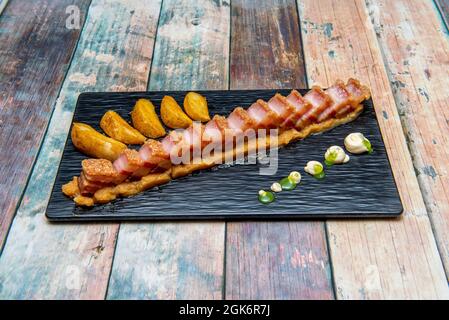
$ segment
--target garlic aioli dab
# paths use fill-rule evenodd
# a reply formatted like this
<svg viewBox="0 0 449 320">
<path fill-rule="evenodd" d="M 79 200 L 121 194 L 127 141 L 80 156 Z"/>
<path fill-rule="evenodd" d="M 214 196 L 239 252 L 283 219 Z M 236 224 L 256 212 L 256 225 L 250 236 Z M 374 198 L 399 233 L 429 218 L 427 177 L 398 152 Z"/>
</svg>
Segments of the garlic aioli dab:
<svg viewBox="0 0 449 320">
<path fill-rule="evenodd" d="M 274 182 L 271 186 L 270 190 L 271 189 L 274 192 L 280 192 L 282 191 L 282 187 L 280 183 L 276 182 Z"/>
<path fill-rule="evenodd" d="M 289 175 L 288 178 L 290 179 L 297 184 L 299 184 L 301 180 L 301 175 L 300 173 L 296 171 L 292 171 Z"/>
<path fill-rule="evenodd" d="M 304 168 L 305 172 L 306 172 L 318 179 L 320 179 L 324 178 L 325 174 L 323 165 L 320 162 L 312 160 L 311 162 L 310 160 Z"/>
<path fill-rule="evenodd" d="M 354 133 L 352 133 L 347 136 L 344 141 L 344 144 L 347 150 L 351 153 L 356 154 L 360 154 L 365 152 L 372 153 L 373 150 L 370 142 L 362 133 L 358 132 Z"/>
<path fill-rule="evenodd" d="M 327 150 L 324 157 L 325 159 L 325 163 L 328 165 L 338 164 L 347 163 L 350 159 L 350 157 L 345 153 L 344 149 L 338 146 L 332 146 L 327 149 Z"/>
</svg>

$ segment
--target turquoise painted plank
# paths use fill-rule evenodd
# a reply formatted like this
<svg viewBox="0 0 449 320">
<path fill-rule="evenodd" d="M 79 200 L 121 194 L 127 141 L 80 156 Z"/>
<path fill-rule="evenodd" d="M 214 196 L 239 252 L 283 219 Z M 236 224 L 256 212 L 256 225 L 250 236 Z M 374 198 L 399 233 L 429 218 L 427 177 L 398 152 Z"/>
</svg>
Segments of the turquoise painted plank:
<svg viewBox="0 0 449 320">
<path fill-rule="evenodd" d="M 80 24 L 83 24 L 91 0 L 35 0 L 33 1 L 11 1 L 0 16 L 0 150 L 7 150 L 14 145 L 14 152 L 1 152 L 0 157 L 0 174 L 2 178 L 0 184 L 0 248 L 2 247 L 11 223 L 20 201 L 44 136 L 55 103 L 80 35 L 80 29 L 66 29 L 66 8 L 70 5 L 76 5 Z"/>
<path fill-rule="evenodd" d="M 12 226 L 4 249 L 0 259 L 0 299 L 54 298 L 59 299 L 101 299 L 105 296 L 118 228 L 118 224 L 48 224 L 44 215 L 73 114 L 75 103 L 80 92 L 87 91 L 110 91 L 145 90 L 147 83 L 161 1 L 143 2 L 139 0 L 130 0 L 125 2 L 118 0 L 93 0 L 79 43 L 56 104 L 49 128 L 18 212 Z"/>
<path fill-rule="evenodd" d="M 222 299 L 225 231 L 225 224 L 221 222 L 196 222 L 194 223 L 159 223 L 145 224 L 123 223 L 120 229 L 108 293 L 108 299 Z M 194 3 L 180 0 L 166 0 L 163 4 L 158 30 L 149 87 L 150 90 L 228 89 L 229 42 L 230 28 L 230 7 L 228 1 L 201 0 Z"/>
</svg>

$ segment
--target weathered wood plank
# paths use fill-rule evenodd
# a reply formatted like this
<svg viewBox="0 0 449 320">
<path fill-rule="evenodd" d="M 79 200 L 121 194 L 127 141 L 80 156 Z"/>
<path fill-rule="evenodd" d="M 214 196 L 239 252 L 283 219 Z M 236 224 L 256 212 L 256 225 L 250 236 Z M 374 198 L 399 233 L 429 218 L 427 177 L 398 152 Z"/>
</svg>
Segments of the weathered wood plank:
<svg viewBox="0 0 449 320">
<path fill-rule="evenodd" d="M 434 0 L 435 4 L 436 4 L 445 23 L 446 30 L 446 34 L 448 33 L 449 23 L 449 0 Z"/>
<path fill-rule="evenodd" d="M 262 222 L 228 223 L 227 231 L 226 262 L 226 299 L 329 299 L 333 296 L 324 226 L 323 222 L 307 222 Z M 302 88 L 307 87 L 301 50 L 298 16 L 295 2 L 287 0 L 253 1 L 236 0 L 232 2 L 231 89 L 260 88 Z"/>
<path fill-rule="evenodd" d="M 44 215 L 72 117 L 77 97 L 81 91 L 145 90 L 149 73 L 154 39 L 161 2 L 153 1 L 144 3 L 139 0 L 132 0 L 124 2 L 120 0 L 93 0 L 76 52 L 60 93 L 50 125 L 22 202 L 10 231 L 0 262 L 0 297 L 5 299 L 44 298 L 71 299 L 101 299 L 105 296 L 118 229 L 116 224 L 76 224 L 54 225 L 47 222 Z"/>
<path fill-rule="evenodd" d="M 302 25 L 305 59 L 310 82 L 328 85 L 337 78 L 347 78 L 353 75 L 370 86 L 379 121 L 398 187 L 405 209 L 403 218 L 396 220 L 356 221 L 329 221 L 327 225 L 332 265 L 337 297 L 341 299 L 400 299 L 449 298 L 449 292 L 443 268 L 424 203 L 401 126 L 400 120 L 374 29 L 371 23 L 364 1 L 358 0 L 340 0 L 337 6 L 332 0 L 305 0 L 298 3 Z"/>
<path fill-rule="evenodd" d="M 414 4 L 403 0 L 392 2 L 384 0 L 380 1 L 368 1 L 370 15 L 376 29 L 380 45 L 385 58 L 389 78 L 394 90 L 394 94 L 399 112 L 406 134 L 414 165 L 433 227 L 440 253 L 448 274 L 449 268 L 449 165 L 448 161 L 449 157 L 449 127 L 447 122 L 449 102 L 449 72 L 449 42 L 443 26 L 439 20 L 439 14 L 430 2 L 421 2 Z"/>
<path fill-rule="evenodd" d="M 121 225 L 108 293 L 108 299 L 222 299 L 224 244 L 225 224 L 221 222 L 212 223 L 196 222 L 194 223 L 157 223 L 141 225 L 125 223 Z M 229 1 L 220 1 L 204 0 L 193 3 L 180 0 L 166 0 L 163 4 L 158 30 L 149 86 L 149 90 L 227 89 L 228 85 L 229 27 Z"/>
<path fill-rule="evenodd" d="M 0 0 L 0 15 L 6 6 L 8 2 L 8 0 Z"/>
<path fill-rule="evenodd" d="M 80 31 L 67 29 L 65 23 L 67 16 L 65 11 L 68 4 L 76 4 L 80 10 L 80 17 L 82 24 L 90 0 L 82 0 L 76 1 L 38 0 L 36 1 L 12 1 L 1 15 L 0 20 L 1 39 L 0 44 L 0 150 L 7 150 L 14 145 L 14 152 L 3 152 L 0 156 L 0 174 L 2 178 L 0 184 L 0 248 L 1 248 L 23 192 L 48 123 L 58 92 L 60 88 L 78 38 Z M 7 4 L 2 2 L 0 8 Z"/>
</svg>

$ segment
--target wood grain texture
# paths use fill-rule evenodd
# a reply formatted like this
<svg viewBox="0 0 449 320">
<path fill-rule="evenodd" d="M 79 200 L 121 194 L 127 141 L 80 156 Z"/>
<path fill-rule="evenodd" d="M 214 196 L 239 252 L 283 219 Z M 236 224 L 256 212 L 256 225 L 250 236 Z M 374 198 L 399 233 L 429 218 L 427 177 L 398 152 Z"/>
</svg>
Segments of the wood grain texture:
<svg viewBox="0 0 449 320">
<path fill-rule="evenodd" d="M 119 225 L 105 224 L 76 224 L 52 225 L 47 222 L 44 215 L 69 128 L 78 94 L 85 91 L 145 90 L 147 82 L 160 6 L 160 1 L 152 1 L 144 4 L 141 0 L 126 1 L 126 5 L 120 0 L 94 0 L 89 10 L 88 16 L 75 54 L 55 107 L 48 131 L 21 204 L 9 234 L 0 262 L 0 298 L 7 299 L 49 298 L 62 299 L 101 299 L 105 296 Z"/>
<path fill-rule="evenodd" d="M 232 16 L 231 69 L 231 88 L 239 89 L 248 88 L 260 89 L 265 88 L 301 88 L 306 86 L 306 79 L 300 41 L 300 34 L 298 24 L 298 17 L 294 1 L 286 0 L 268 0 L 258 1 L 254 0 L 244 1 L 232 1 Z"/>
<path fill-rule="evenodd" d="M 448 34 L 449 20 L 449 0 L 434 0 L 435 3 L 438 8 L 443 19 L 445 24 L 445 29 L 446 27 L 445 33 Z"/>
<path fill-rule="evenodd" d="M 323 223 L 315 222 L 250 222 L 246 223 L 228 223 L 227 237 L 226 276 L 226 299 L 329 299 L 333 297 L 332 291 L 330 270 L 326 248 L 326 242 Z"/>
<path fill-rule="evenodd" d="M 77 1 L 69 0 L 60 1 L 54 0 L 39 0 L 35 1 L 12 1 L 1 15 L 0 20 L 1 39 L 0 44 L 0 150 L 8 150 L 13 145 L 15 152 L 2 152 L 0 159 L 0 174 L 2 178 L 0 184 L 0 249 L 2 246 L 21 197 L 48 123 L 57 96 L 79 35 L 80 30 L 70 30 L 65 27 L 65 23 L 67 16 L 65 10 L 68 5 L 73 4 L 79 6 L 82 22 L 89 4 L 90 0 L 81 0 Z M 6 4 L 2 2 L 0 8 Z"/>
<path fill-rule="evenodd" d="M 399 220 L 353 221 L 329 221 L 327 225 L 332 265 L 337 297 L 341 299 L 412 299 L 449 298 L 449 292 L 443 268 L 424 203 L 402 129 L 400 120 L 374 29 L 369 17 L 367 8 L 364 1 L 358 0 L 339 1 L 338 5 L 332 0 L 307 0 L 298 2 L 301 20 L 306 64 L 310 82 L 328 85 L 338 78 L 346 78 L 354 76 L 370 86 L 377 115 L 401 197 L 405 208 L 404 216 Z"/>
<path fill-rule="evenodd" d="M 225 224 L 221 222 L 186 223 L 121 224 L 108 293 L 108 299 L 222 299 L 224 244 Z M 226 89 L 228 85 L 229 43 L 229 1 L 198 0 L 195 4 L 180 0 L 168 0 L 163 3 L 159 24 L 149 86 L 150 90 Z"/>
<path fill-rule="evenodd" d="M 449 38 L 439 20 L 439 14 L 430 2 L 421 2 L 414 4 L 404 0 L 392 2 L 383 0 L 381 1 L 368 1 L 368 7 L 386 63 L 389 78 L 392 85 L 396 102 L 405 131 L 413 162 L 433 227 L 439 250 L 445 264 L 447 275 L 449 270 L 449 161 L 449 127 L 448 123 L 449 115 L 449 72 Z"/>
<path fill-rule="evenodd" d="M 8 0 L 0 0 L 0 16 L 2 12 L 6 6 L 8 2 Z"/>
<path fill-rule="evenodd" d="M 322 222 L 307 222 L 282 222 L 270 223 L 262 222 L 228 223 L 227 228 L 226 263 L 226 299 L 329 299 L 333 297 L 324 226 Z M 232 1 L 231 89 L 268 88 L 307 88 L 301 51 L 299 25 L 295 1 L 274 0 L 266 1 L 242 1 Z M 269 185 L 269 177 L 267 177 L 267 188 Z"/>
</svg>

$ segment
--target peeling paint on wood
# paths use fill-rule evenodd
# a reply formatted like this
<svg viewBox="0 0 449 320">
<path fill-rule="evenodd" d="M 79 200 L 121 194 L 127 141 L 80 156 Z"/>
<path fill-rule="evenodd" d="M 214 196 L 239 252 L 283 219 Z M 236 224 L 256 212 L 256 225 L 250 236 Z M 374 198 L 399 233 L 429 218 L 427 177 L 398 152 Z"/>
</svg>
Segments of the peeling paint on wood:
<svg viewBox="0 0 449 320">
<path fill-rule="evenodd" d="M 407 146 L 380 50 L 377 43 L 376 34 L 384 34 L 386 25 L 391 22 L 384 20 L 385 15 L 402 16 L 393 5 L 407 1 L 383 1 L 383 8 L 366 7 L 364 1 L 343 0 L 335 7 L 333 0 L 305 0 L 300 7 L 300 16 L 303 21 L 310 21 L 319 26 L 331 22 L 333 26 L 333 40 L 318 31 L 303 32 L 304 49 L 307 71 L 310 81 L 328 85 L 338 78 L 344 79 L 354 76 L 370 86 L 379 121 L 398 187 L 405 209 L 403 217 L 397 220 L 355 221 L 328 221 L 327 226 L 336 293 L 339 299 L 412 299 L 449 298 L 449 291 L 446 279 L 429 220 Z M 397 55 L 408 55 L 408 60 L 419 53 L 416 45 L 401 46 Z M 330 49 L 336 52 L 335 59 L 330 59 L 327 53 Z M 374 23 L 377 28 L 373 27 L 368 11 L 374 12 Z M 391 3 L 393 9 L 384 9 L 386 2 Z M 389 120 L 384 119 L 382 111 L 388 112 Z M 425 15 L 421 20 L 429 20 L 429 16 Z M 383 14 L 382 18 L 377 15 Z"/>
<path fill-rule="evenodd" d="M 118 224 L 51 224 L 46 221 L 44 215 L 67 135 L 78 95 L 84 91 L 109 91 L 119 87 L 122 90 L 146 90 L 149 68 L 134 68 L 142 64 L 150 66 L 153 44 L 161 1 L 152 1 L 144 4 L 141 0 L 128 0 L 125 5 L 122 0 L 94 0 L 89 10 L 88 16 L 75 54 L 55 107 L 44 142 L 20 207 L 12 225 L 6 244 L 0 259 L 0 299 L 103 299 L 105 295 L 118 231 Z M 102 55 L 113 56 L 109 61 L 98 63 L 95 58 Z"/>
<path fill-rule="evenodd" d="M 430 217 L 438 246 L 446 268 L 447 279 L 449 278 L 449 150 L 445 146 L 449 146 L 449 128 L 446 122 L 449 116 L 449 80 L 448 76 L 449 64 L 449 43 L 443 30 L 441 30 L 438 14 L 430 2 L 421 2 L 417 4 L 412 4 L 408 1 L 399 1 L 391 2 L 384 0 L 380 1 L 367 1 L 371 8 L 382 6 L 377 18 L 379 24 L 383 24 L 384 32 L 378 36 L 379 42 L 387 63 L 388 76 L 391 80 L 403 83 L 403 88 L 395 93 L 395 99 L 401 112 L 401 119 L 408 138 L 408 145 L 411 152 L 414 165 L 418 172 L 418 179 Z M 412 47 L 416 53 L 412 56 L 401 48 Z M 413 33 L 412 37 L 404 36 L 404 25 L 408 33 Z M 404 65 L 406 59 L 409 63 Z"/>
<path fill-rule="evenodd" d="M 260 222 L 228 223 L 227 231 L 226 262 L 226 299 L 331 299 L 333 295 L 324 226 L 322 222 Z M 299 25 L 295 1 L 274 0 L 266 1 L 239 1 L 232 1 L 231 89 L 268 88 L 303 88 L 307 87 L 301 50 Z M 332 27 L 326 25 L 324 33 L 332 33 Z"/>
<path fill-rule="evenodd" d="M 431 1 L 414 6 L 405 1 L 344 0 L 337 8 L 331 0 L 298 0 L 309 80 L 326 86 L 337 77 L 344 78 L 355 75 L 371 86 L 380 122 L 406 211 L 405 217 L 397 221 L 332 221 L 327 224 L 337 298 L 449 298 L 447 282 L 427 213 L 431 216 L 439 249 L 447 267 L 448 257 L 447 156 L 447 95 L 444 72 L 448 68 L 447 27 Z M 116 224 L 50 225 L 43 216 L 67 134 L 77 96 L 80 91 L 144 90 L 147 84 L 156 25 L 161 1 L 127 1 L 126 7 L 120 0 L 94 0 L 79 46 L 55 107 L 48 131 L 0 260 L 0 298 L 103 299 L 105 294 L 119 228 Z M 108 298 L 222 298 L 224 242 L 224 223 L 155 223 L 151 224 L 124 224 L 120 233 Z M 230 223 L 227 236 L 226 298 L 332 298 L 329 269 L 322 223 L 277 222 L 273 223 Z M 228 49 L 229 1 L 202 1 L 194 8 L 179 1 L 170 0 L 163 3 L 171 6 L 162 17 L 156 49 L 150 89 L 227 88 Z M 234 40 L 231 70 L 232 88 L 303 87 L 305 75 L 298 39 L 296 10 L 290 9 L 265 10 L 260 1 L 234 1 L 233 6 L 245 7 L 232 17 L 240 40 Z M 15 93 L 19 102 L 36 100 L 31 91 L 19 90 Z M 0 26 L 15 6 L 21 6 L 26 2 L 12 1 L 0 17 Z M 443 17 L 447 17 L 447 0 L 436 0 Z M 288 7 L 291 1 L 271 0 L 267 4 Z M 424 198 L 423 202 L 411 160 L 415 165 Z M 410 156 L 403 136 L 400 119 L 404 125 Z M 9 70 L 16 68 L 17 62 L 0 66 Z M 384 61 L 376 41 L 376 34 L 379 41 Z M 0 13 L 6 1 L 0 0 Z M 243 21 L 248 16 L 259 19 Z M 52 108 L 54 100 L 44 105 Z M 42 4 L 57 2 L 40 0 Z M 251 42 L 257 48 L 247 48 Z"/>
<path fill-rule="evenodd" d="M 323 223 L 313 222 L 254 222 L 252 223 L 228 223 L 226 255 L 226 299 L 329 299 L 333 298 L 330 270 L 326 248 L 326 242 Z"/>
<path fill-rule="evenodd" d="M 176 299 L 222 299 L 223 273 L 224 239 L 224 223 L 193 223 L 167 223 L 137 224 L 125 223 L 121 225 L 107 297 L 109 299 L 155 299 L 159 300 Z"/>
<path fill-rule="evenodd" d="M 2 178 L 0 185 L 0 249 L 2 246 L 26 184 L 45 131 L 59 90 L 76 44 L 80 31 L 65 29 L 66 16 L 65 9 L 67 5 L 75 3 L 80 9 L 80 17 L 83 21 L 90 0 L 69 1 L 43 0 L 36 1 L 12 1 L 0 17 L 0 143 L 0 150 L 4 151 L 0 156 L 0 174 Z M 1 1 L 0 6 L 0 12 L 7 2 Z M 66 50 L 61 50 L 61 45 Z M 14 151 L 10 149 L 14 145 Z"/>
<path fill-rule="evenodd" d="M 141 224 L 123 223 L 120 229 L 108 293 L 108 299 L 222 299 L 225 222 L 205 222 L 177 223 L 163 223 Z M 198 1 L 194 4 L 180 0 L 165 0 L 163 4 L 158 30 L 149 86 L 150 90 L 228 89 L 228 83 L 230 10 L 228 1 L 218 1 L 206 0 Z"/>
</svg>

